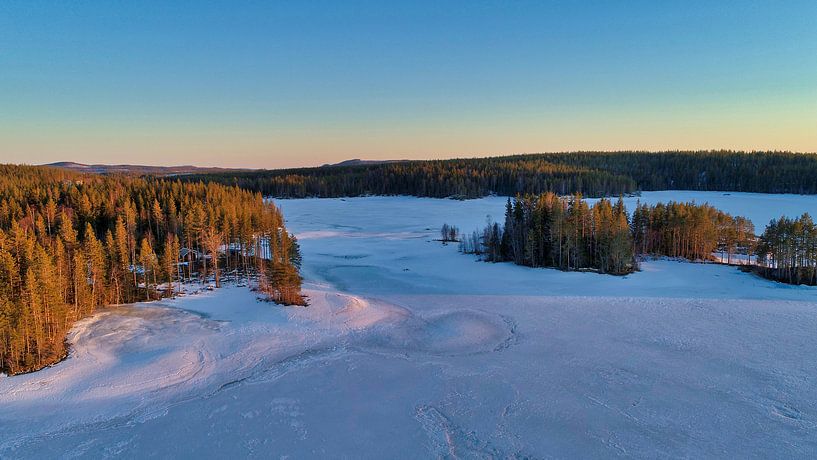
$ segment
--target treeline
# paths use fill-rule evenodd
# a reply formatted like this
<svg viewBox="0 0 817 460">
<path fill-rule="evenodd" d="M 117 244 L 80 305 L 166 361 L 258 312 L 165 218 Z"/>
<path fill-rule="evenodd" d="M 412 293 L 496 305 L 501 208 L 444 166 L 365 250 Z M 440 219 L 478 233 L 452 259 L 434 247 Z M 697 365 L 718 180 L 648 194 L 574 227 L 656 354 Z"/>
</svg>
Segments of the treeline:
<svg viewBox="0 0 817 460">
<path fill-rule="evenodd" d="M 59 360 L 65 353 L 64 336 L 73 323 L 102 306 L 156 298 L 172 294 L 175 284 L 185 279 L 214 277 L 218 286 L 224 273 L 235 278 L 261 274 L 259 285 L 273 300 L 283 303 L 304 303 L 300 293 L 299 252 L 296 240 L 286 231 L 281 213 L 275 206 L 264 202 L 260 194 L 216 184 L 190 183 L 149 178 L 85 175 L 47 168 L 0 165 L 0 372 L 11 374 L 34 370 Z"/>
<path fill-rule="evenodd" d="M 534 154 L 487 158 L 395 162 L 378 164 L 193 175 L 182 180 L 215 182 L 239 187 L 261 193 L 265 196 L 288 198 L 381 195 L 410 195 L 424 197 L 449 197 L 474 198 L 494 194 L 510 196 L 551 192 L 561 195 L 580 193 L 588 197 L 624 195 L 643 190 L 663 190 L 670 189 L 817 194 L 817 155 L 786 152 L 687 151 L 650 152 L 627 151 L 623 152 L 575 152 Z"/>
<path fill-rule="evenodd" d="M 759 273 L 768 278 L 792 284 L 800 284 L 817 285 L 817 226 L 808 214 L 804 214 L 800 217 L 792 219 L 784 217 L 771 221 L 760 238 L 758 250 Z"/>
<path fill-rule="evenodd" d="M 817 154 L 774 151 L 752 152 L 721 150 L 717 151 L 613 152 L 583 152 L 548 154 L 542 155 L 556 163 L 579 167 L 593 168 L 627 176 L 637 182 L 639 190 L 687 190 L 774 193 L 817 194 Z"/>
<path fill-rule="evenodd" d="M 720 249 L 731 253 L 751 251 L 754 240 L 754 230 L 750 221 L 739 217 L 735 218 L 707 205 L 673 202 L 651 206 L 638 204 L 631 220 L 620 197 L 614 205 L 609 199 L 600 199 L 590 207 L 580 194 L 565 198 L 550 193 L 537 196 L 518 197 L 507 202 L 504 225 L 490 223 L 483 229 L 463 238 L 460 244 L 460 251 L 480 255 L 483 260 L 494 262 L 510 261 L 516 264 L 534 267 L 552 267 L 564 270 L 591 270 L 603 273 L 623 275 L 638 269 L 637 256 L 646 255 L 681 257 L 693 260 L 707 260 L 712 258 L 712 253 Z"/>
<path fill-rule="evenodd" d="M 285 198 L 361 196 L 368 195 L 410 195 L 422 197 L 444 197 L 475 198 L 494 193 L 511 196 L 520 193 L 541 193 L 549 191 L 564 194 L 579 190 L 591 196 L 636 192 L 636 182 L 627 177 L 593 169 L 557 164 L 547 160 L 527 158 L 521 161 L 490 158 L 484 159 L 411 161 L 369 165 L 346 166 L 196 175 L 184 179 L 214 181 L 260 192 L 266 196 Z"/>
</svg>

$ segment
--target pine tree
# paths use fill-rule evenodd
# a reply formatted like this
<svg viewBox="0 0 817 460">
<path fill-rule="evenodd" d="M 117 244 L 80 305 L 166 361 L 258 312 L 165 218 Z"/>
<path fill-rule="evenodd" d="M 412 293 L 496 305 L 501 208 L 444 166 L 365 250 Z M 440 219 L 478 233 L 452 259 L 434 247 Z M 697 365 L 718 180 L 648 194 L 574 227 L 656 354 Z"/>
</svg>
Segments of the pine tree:
<svg viewBox="0 0 817 460">
<path fill-rule="evenodd" d="M 150 280 L 150 276 L 153 276 L 153 280 L 155 285 L 155 271 L 157 264 L 157 258 L 147 236 L 141 240 L 139 255 L 139 261 L 143 275 L 143 279 L 145 288 L 145 300 L 151 300 L 152 294 L 151 296 L 152 290 Z"/>
<path fill-rule="evenodd" d="M 161 237 L 161 229 L 164 225 L 164 213 L 161 206 L 155 198 L 151 209 L 151 213 L 155 228 L 155 234 L 158 241 Z"/>
<path fill-rule="evenodd" d="M 178 262 L 180 250 L 178 239 L 175 234 L 170 233 L 167 237 L 162 257 L 162 264 L 165 275 L 165 279 L 168 284 L 168 294 L 172 296 L 173 290 L 173 286 L 174 280 L 182 281 L 178 275 Z M 181 286 L 179 283 L 179 290 L 181 290 Z"/>
<path fill-rule="evenodd" d="M 135 266 L 132 262 L 131 257 L 129 238 L 124 221 L 121 216 L 116 219 L 114 232 L 110 258 L 112 262 L 113 273 L 116 277 L 119 288 L 119 296 L 117 303 L 127 302 L 135 299 L 133 293 L 136 288 L 134 279 L 136 271 Z"/>
<path fill-rule="evenodd" d="M 99 241 L 90 223 L 86 224 L 84 239 L 84 245 L 85 257 L 88 262 L 90 282 L 91 284 L 91 304 L 95 307 L 106 303 L 105 295 L 107 287 L 106 272 L 106 258 L 103 246 Z"/>
<path fill-rule="evenodd" d="M 215 283 L 217 288 L 221 288 L 220 281 L 218 262 L 219 252 L 222 245 L 223 237 L 222 233 L 217 231 L 212 227 L 208 227 L 204 232 L 202 236 L 202 243 L 204 247 L 209 254 L 210 255 L 214 273 Z"/>
</svg>

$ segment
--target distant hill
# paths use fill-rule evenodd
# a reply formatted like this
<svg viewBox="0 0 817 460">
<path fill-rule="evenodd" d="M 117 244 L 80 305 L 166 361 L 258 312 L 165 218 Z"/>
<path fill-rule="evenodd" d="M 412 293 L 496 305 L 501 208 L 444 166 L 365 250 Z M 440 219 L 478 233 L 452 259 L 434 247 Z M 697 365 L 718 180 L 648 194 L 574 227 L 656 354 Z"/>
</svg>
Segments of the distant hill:
<svg viewBox="0 0 817 460">
<path fill-rule="evenodd" d="M 385 164 L 399 162 L 408 160 L 371 160 L 353 159 L 345 160 L 338 163 L 332 164 L 325 164 L 320 167 L 340 167 L 351 166 L 372 165 Z"/>
<path fill-rule="evenodd" d="M 191 166 L 193 165 L 170 166 L 131 165 L 123 164 L 117 165 L 95 164 L 84 164 L 75 162 L 65 161 L 46 164 L 42 166 L 61 168 L 79 172 L 99 174 L 124 174 L 170 176 L 197 174 L 241 172 L 255 171 L 255 169 L 206 167 Z M 323 164 L 321 168 L 388 164 L 407 160 L 372 160 L 351 159 L 332 164 Z"/>
<path fill-rule="evenodd" d="M 176 166 L 157 166 L 135 165 L 112 165 L 96 164 L 90 165 L 73 162 L 57 162 L 44 165 L 45 166 L 60 168 L 81 172 L 100 174 L 127 174 L 144 175 L 173 176 L 193 174 L 234 172 L 241 171 L 251 171 L 248 169 L 240 169 L 209 167 L 199 167 L 190 165 Z"/>
</svg>

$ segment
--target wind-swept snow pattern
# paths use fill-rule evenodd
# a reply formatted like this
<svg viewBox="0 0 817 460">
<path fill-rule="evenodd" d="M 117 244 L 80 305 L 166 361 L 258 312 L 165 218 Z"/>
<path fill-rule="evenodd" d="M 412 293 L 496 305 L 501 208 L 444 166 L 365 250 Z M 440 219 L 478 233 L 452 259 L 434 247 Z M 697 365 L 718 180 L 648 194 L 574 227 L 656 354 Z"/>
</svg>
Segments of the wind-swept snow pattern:
<svg viewBox="0 0 817 460">
<path fill-rule="evenodd" d="M 79 323 L 69 335 L 73 350 L 68 360 L 34 374 L 0 378 L 0 458 L 85 457 L 290 457 L 451 458 L 764 457 L 807 458 L 817 456 L 817 289 L 777 284 L 727 266 L 663 261 L 645 262 L 642 271 L 623 277 L 480 263 L 435 240 L 443 222 L 466 230 L 484 224 L 485 214 L 501 220 L 505 199 L 493 198 L 469 201 L 374 197 L 370 198 L 295 200 L 280 203 L 303 249 L 309 308 L 281 307 L 261 301 L 246 288 L 230 287 L 174 300 L 112 308 Z M 778 214 L 817 213 L 816 197 L 677 192 L 644 193 L 642 201 L 705 200 L 733 214 L 745 214 L 759 226 Z"/>
</svg>

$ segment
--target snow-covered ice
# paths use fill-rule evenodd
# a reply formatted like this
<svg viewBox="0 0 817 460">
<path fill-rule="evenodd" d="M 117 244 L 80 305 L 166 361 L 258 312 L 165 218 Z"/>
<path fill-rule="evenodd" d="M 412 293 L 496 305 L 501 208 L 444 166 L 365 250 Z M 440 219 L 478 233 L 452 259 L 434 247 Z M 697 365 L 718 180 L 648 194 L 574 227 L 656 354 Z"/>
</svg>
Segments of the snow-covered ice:
<svg viewBox="0 0 817 460">
<path fill-rule="evenodd" d="M 293 200 L 278 202 L 302 245 L 310 308 L 285 308 L 258 301 L 248 289 L 232 287 L 181 299 L 113 308 L 81 322 L 71 332 L 71 358 L 37 373 L 0 379 L 0 457 L 284 457 L 459 458 L 488 457 L 814 457 L 817 453 L 817 289 L 777 284 L 726 266 L 661 260 L 644 263 L 642 272 L 620 277 L 482 263 L 434 240 L 443 222 L 468 231 L 484 224 L 486 214 L 502 219 L 505 198 L 460 201 L 394 197 Z M 817 213 L 817 196 L 686 192 L 650 192 L 641 201 L 697 200 L 752 219 L 759 228 L 780 214 Z"/>
</svg>

